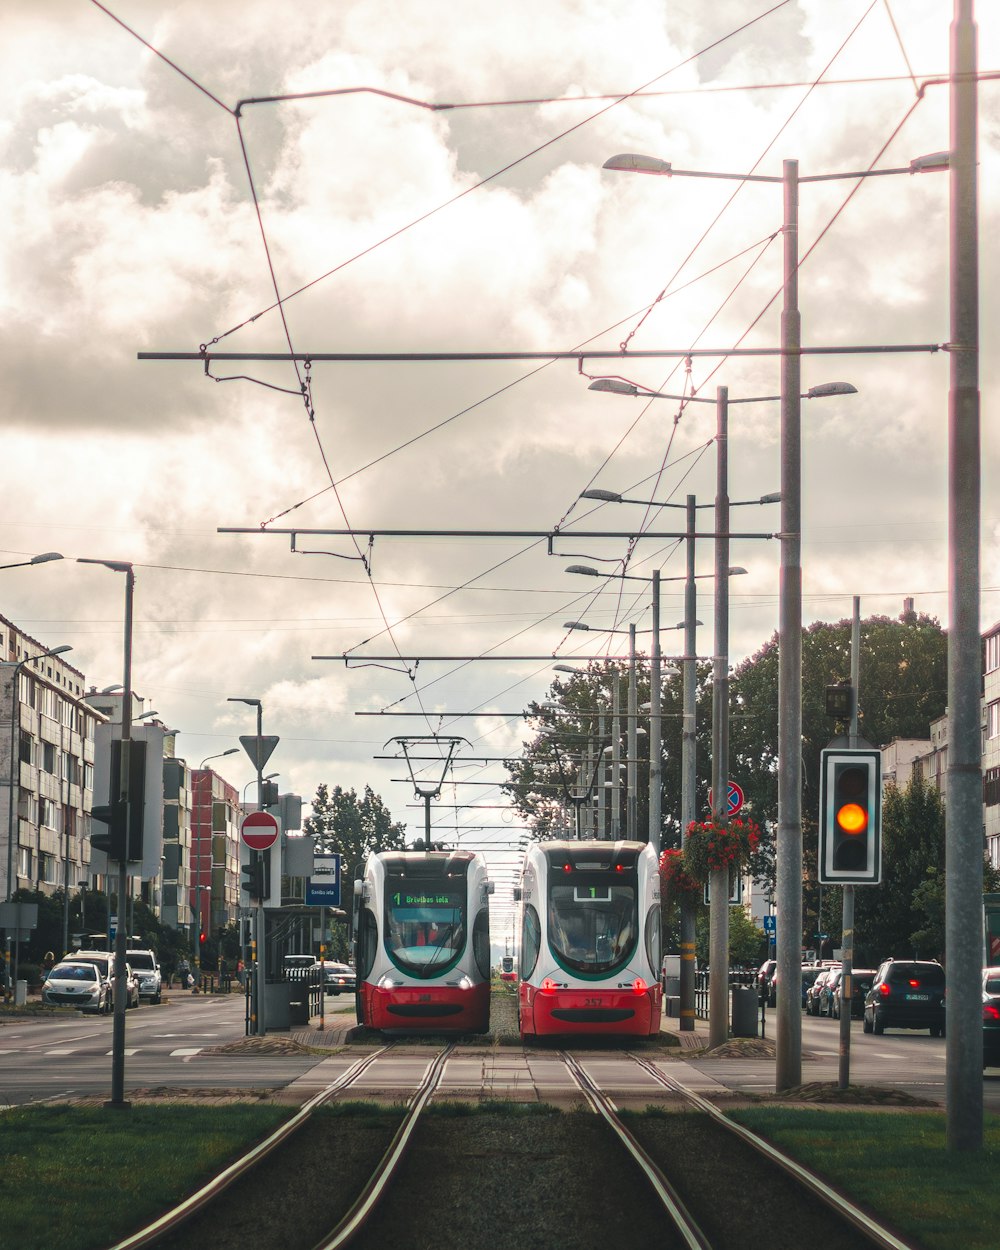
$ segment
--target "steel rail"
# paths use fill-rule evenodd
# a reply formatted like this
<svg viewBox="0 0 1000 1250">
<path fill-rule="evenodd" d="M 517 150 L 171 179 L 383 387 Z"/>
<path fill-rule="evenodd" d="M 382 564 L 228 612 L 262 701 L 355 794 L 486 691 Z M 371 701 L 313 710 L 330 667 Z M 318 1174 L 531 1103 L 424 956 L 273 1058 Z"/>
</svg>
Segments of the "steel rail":
<svg viewBox="0 0 1000 1250">
<path fill-rule="evenodd" d="M 236 1160 L 193 1194 L 146 1226 L 113 1246 L 109 1250 L 135 1250 L 155 1243 L 213 1200 L 246 1172 L 267 1156 L 302 1127 L 316 1109 L 345 1087 L 353 1083 L 377 1060 L 393 1047 L 392 1043 L 359 1060 L 333 1082 L 310 1099 L 272 1134 Z"/>
<path fill-rule="evenodd" d="M 421 1114 L 440 1081 L 444 1066 L 456 1044 L 451 1043 L 439 1053 L 428 1067 L 422 1083 L 412 1098 L 406 1115 L 372 1177 L 353 1206 L 328 1236 L 317 1244 L 314 1250 L 338 1250 L 349 1242 L 361 1228 L 379 1201 L 393 1178 Z"/>
<path fill-rule="evenodd" d="M 573 1056 L 561 1051 L 560 1056 L 573 1076 L 587 1100 L 619 1139 L 643 1172 L 689 1250 L 711 1250 L 712 1244 L 685 1205 L 679 1194 L 651 1157 L 621 1120 L 613 1103 L 596 1085 Z"/>
<path fill-rule="evenodd" d="M 663 1086 L 679 1094 L 778 1166 L 849 1222 L 882 1250 L 915 1250 L 912 1245 L 904 1241 L 815 1174 L 742 1125 L 731 1119 L 713 1104 L 672 1077 L 666 1075 L 648 1060 L 636 1054 L 630 1054 L 633 1060 Z"/>
</svg>

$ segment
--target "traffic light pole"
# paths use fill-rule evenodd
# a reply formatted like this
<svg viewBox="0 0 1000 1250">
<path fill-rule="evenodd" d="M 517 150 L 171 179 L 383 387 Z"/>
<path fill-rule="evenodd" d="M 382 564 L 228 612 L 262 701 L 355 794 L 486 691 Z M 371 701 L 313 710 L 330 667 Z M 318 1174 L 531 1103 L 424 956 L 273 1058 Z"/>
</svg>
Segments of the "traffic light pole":
<svg viewBox="0 0 1000 1250">
<path fill-rule="evenodd" d="M 261 893 L 257 901 L 256 914 L 257 957 L 255 973 L 257 997 L 257 1011 L 256 1016 L 257 1036 L 266 1036 L 265 988 L 266 984 L 266 942 L 263 885 L 265 870 L 262 863 L 261 878 Z M 260 744 L 262 736 L 262 703 L 258 700 L 256 706 L 256 723 L 258 744 L 256 764 L 257 768 L 257 805 L 258 811 L 264 812 L 264 788 L 263 771 L 264 765 Z"/>
<path fill-rule="evenodd" d="M 846 1091 L 850 1083 L 851 1026 L 853 1010 L 854 885 L 846 883 L 843 888 L 842 921 L 842 939 L 840 1000 L 838 1088 Z M 853 749 L 859 746 L 858 699 L 860 668 L 860 598 L 854 595 L 853 604 L 851 647 L 851 675 L 852 703 L 848 745 Z"/>
<path fill-rule="evenodd" d="M 112 1095 L 107 1107 L 127 1108 L 131 1105 L 124 1099 L 125 1058 L 125 1029 L 127 1002 L 126 963 L 126 918 L 127 858 L 131 812 L 129 803 L 131 722 L 131 665 L 133 606 L 135 578 L 132 565 L 125 567 L 126 591 L 124 626 L 124 665 L 122 699 L 119 797 L 124 813 L 125 830 L 118 867 L 117 921 L 114 957 L 114 989 L 112 1055 Z"/>
</svg>

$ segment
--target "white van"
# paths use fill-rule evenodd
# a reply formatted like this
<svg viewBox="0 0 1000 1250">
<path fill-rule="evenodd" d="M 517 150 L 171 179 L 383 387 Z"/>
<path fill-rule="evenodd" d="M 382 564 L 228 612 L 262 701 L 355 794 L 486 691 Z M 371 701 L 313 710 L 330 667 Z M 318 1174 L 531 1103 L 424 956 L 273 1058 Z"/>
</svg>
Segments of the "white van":
<svg viewBox="0 0 1000 1250">
<path fill-rule="evenodd" d="M 145 998 L 155 1004 L 160 1004 L 162 995 L 162 981 L 161 972 L 154 951 L 136 948 L 126 950 L 126 959 L 138 979 L 140 998 Z"/>
</svg>

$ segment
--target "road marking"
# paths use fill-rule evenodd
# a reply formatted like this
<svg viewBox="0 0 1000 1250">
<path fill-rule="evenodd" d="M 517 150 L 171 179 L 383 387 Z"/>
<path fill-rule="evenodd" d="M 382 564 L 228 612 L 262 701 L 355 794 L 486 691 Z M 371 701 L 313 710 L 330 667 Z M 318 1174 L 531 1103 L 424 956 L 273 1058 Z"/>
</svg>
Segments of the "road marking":
<svg viewBox="0 0 1000 1250">
<path fill-rule="evenodd" d="M 174 1050 L 170 1052 L 170 1057 L 190 1057 L 199 1054 L 203 1048 L 200 1047 L 196 1048 L 185 1048 Z"/>
<path fill-rule="evenodd" d="M 51 1049 L 44 1052 L 46 1056 L 70 1056 L 75 1053 L 77 1048 L 73 1048 L 71 1049 Z"/>
<path fill-rule="evenodd" d="M 122 1052 L 125 1057 L 130 1057 L 139 1053 L 138 1049 L 129 1049 L 127 1048 Z M 113 1057 L 115 1052 L 113 1050 L 105 1052 L 106 1057 Z"/>
</svg>

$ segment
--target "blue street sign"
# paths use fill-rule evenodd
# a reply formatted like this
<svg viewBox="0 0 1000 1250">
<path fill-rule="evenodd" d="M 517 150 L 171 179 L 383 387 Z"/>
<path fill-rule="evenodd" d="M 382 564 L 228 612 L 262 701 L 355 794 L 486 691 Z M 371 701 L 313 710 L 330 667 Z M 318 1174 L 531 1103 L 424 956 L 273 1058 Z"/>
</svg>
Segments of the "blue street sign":
<svg viewBox="0 0 1000 1250">
<path fill-rule="evenodd" d="M 776 916 L 771 915 L 763 916 L 763 928 L 765 933 L 774 934 L 776 933 Z"/>
<path fill-rule="evenodd" d="M 313 873 L 306 883 L 305 902 L 307 906 L 341 907 L 341 856 L 337 854 L 315 854 Z"/>
</svg>

